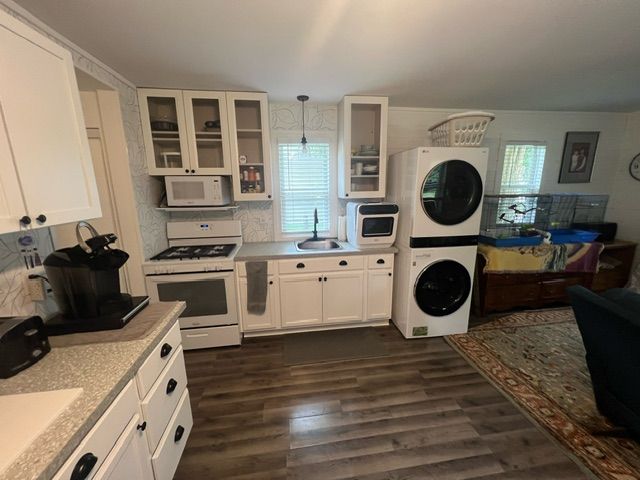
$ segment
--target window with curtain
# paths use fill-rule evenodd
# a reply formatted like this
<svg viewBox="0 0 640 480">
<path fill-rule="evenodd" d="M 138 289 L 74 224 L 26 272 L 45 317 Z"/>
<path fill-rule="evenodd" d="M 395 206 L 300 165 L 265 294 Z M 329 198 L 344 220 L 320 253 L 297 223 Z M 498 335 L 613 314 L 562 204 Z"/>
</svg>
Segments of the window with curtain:
<svg viewBox="0 0 640 480">
<path fill-rule="evenodd" d="M 334 223 L 331 196 L 331 144 L 327 142 L 309 142 L 305 153 L 300 143 L 278 143 L 278 163 L 280 218 L 280 230 L 282 234 L 294 236 L 309 233 L 313 230 L 314 223 L 313 214 L 315 208 L 318 212 L 318 232 L 329 233 Z"/>
<path fill-rule="evenodd" d="M 505 147 L 504 158 L 500 188 L 500 194 L 539 194 L 546 151 L 546 145 L 539 142 L 508 142 Z M 510 223 L 499 218 L 503 212 L 507 219 L 520 224 L 534 224 L 537 211 L 533 210 L 524 215 L 516 214 L 508 208 L 515 203 L 522 212 L 537 207 L 537 202 L 535 198 L 527 197 L 510 197 L 499 202 L 498 208 L 498 223 Z"/>
</svg>

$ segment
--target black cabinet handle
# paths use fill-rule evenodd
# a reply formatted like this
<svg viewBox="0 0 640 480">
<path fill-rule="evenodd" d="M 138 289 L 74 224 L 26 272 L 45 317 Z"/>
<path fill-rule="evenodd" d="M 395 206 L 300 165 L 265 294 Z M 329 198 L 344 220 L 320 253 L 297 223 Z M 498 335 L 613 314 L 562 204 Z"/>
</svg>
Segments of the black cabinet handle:
<svg viewBox="0 0 640 480">
<path fill-rule="evenodd" d="M 28 225 L 31 224 L 31 219 L 29 216 L 25 215 L 26 216 L 21 217 L 19 221 L 20 223 L 24 225 Z"/>
<path fill-rule="evenodd" d="M 272 198 L 272 195 L 269 194 L 268 196 L 267 194 L 267 198 L 270 199 Z"/>
<path fill-rule="evenodd" d="M 36 216 L 36 221 L 41 224 L 44 224 L 46 222 L 47 218 L 44 214 L 40 214 L 37 218 Z"/>
<path fill-rule="evenodd" d="M 347 193 L 345 193 L 345 196 L 347 197 L 350 195 Z"/>
<path fill-rule="evenodd" d="M 147 426 L 147 422 L 145 421 L 141 424 L 137 425 L 137 430 L 141 431 L 145 431 Z"/>
<path fill-rule="evenodd" d="M 325 275 L 324 280 L 326 282 L 327 282 L 327 278 Z"/>
<path fill-rule="evenodd" d="M 273 280 L 269 281 L 269 285 L 273 285 L 273 281 L 271 281 Z"/>
<path fill-rule="evenodd" d="M 301 262 L 297 264 L 296 267 L 297 268 L 302 269 L 300 268 L 305 268 L 305 264 Z"/>
<path fill-rule="evenodd" d="M 174 437 L 174 442 L 176 443 L 180 441 L 183 435 L 185 430 L 183 426 L 179 425 L 176 429 L 176 431 Z"/>
<path fill-rule="evenodd" d="M 390 272 L 389 271 L 388 276 L 392 276 L 392 273 Z"/>
<path fill-rule="evenodd" d="M 384 259 L 380 258 L 381 259 L 378 259 L 376 263 L 379 264 L 383 264 L 385 263 Z"/>
<path fill-rule="evenodd" d="M 171 394 L 176 388 L 178 383 L 175 379 L 171 378 L 168 382 L 167 384 L 166 391 L 167 394 Z"/>
<path fill-rule="evenodd" d="M 185 173 L 189 173 L 189 169 L 185 169 Z"/>
<path fill-rule="evenodd" d="M 339 263 L 340 266 L 347 266 L 348 264 L 349 263 L 345 260 L 341 260 Z"/>
<path fill-rule="evenodd" d="M 93 468 L 96 464 L 98 460 L 98 457 L 91 453 L 86 453 L 79 459 L 74 468 L 70 476 L 70 480 L 85 480 L 89 475 Z"/>
<path fill-rule="evenodd" d="M 170 344 L 166 343 L 164 343 L 161 348 L 160 354 L 161 358 L 163 358 L 167 356 L 172 351 L 172 347 Z"/>
<path fill-rule="evenodd" d="M 322 281 L 322 277 L 318 277 L 318 281 L 321 282 Z"/>
<path fill-rule="evenodd" d="M 192 175 L 193 174 L 196 172 L 193 168 L 191 171 Z"/>
</svg>

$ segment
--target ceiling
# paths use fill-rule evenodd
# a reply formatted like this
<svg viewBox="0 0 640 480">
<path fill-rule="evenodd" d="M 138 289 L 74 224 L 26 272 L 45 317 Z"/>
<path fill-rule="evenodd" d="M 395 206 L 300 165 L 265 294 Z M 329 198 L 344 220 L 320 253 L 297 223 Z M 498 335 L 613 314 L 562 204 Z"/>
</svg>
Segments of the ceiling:
<svg viewBox="0 0 640 480">
<path fill-rule="evenodd" d="M 18 0 L 18 4 L 139 86 L 172 87 L 187 89 L 238 89 L 267 91 L 273 100 L 294 100 L 297 94 L 306 93 L 316 102 L 336 102 L 345 94 L 388 94 L 392 106 L 424 107 L 545 110 L 640 111 L 640 6 L 637 0 L 182 0 L 63 0 Z"/>
</svg>

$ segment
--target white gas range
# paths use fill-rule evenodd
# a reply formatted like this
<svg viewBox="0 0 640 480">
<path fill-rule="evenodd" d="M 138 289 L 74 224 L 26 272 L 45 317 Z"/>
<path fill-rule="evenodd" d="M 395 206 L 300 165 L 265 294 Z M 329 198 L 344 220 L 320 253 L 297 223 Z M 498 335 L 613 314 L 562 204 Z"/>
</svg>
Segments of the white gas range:
<svg viewBox="0 0 640 480">
<path fill-rule="evenodd" d="M 231 220 L 209 221 L 167 222 L 167 231 L 169 248 L 143 263 L 143 271 L 146 277 L 146 284 L 149 296 L 152 301 L 186 301 L 187 307 L 179 319 L 184 349 L 206 348 L 240 344 L 241 338 L 238 321 L 234 272 L 234 258 L 242 243 L 240 222 Z"/>
</svg>

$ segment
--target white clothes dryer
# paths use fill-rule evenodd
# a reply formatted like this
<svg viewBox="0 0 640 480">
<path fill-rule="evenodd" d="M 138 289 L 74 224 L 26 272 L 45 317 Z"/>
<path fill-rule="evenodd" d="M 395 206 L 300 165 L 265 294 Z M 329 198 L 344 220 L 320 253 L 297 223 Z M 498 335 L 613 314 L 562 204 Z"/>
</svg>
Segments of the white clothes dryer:
<svg viewBox="0 0 640 480">
<path fill-rule="evenodd" d="M 466 246 L 410 249 L 401 247 L 396 257 L 395 266 L 394 298 L 392 320 L 405 338 L 418 338 L 463 333 L 467 332 L 471 307 L 472 287 L 476 256 L 476 246 Z"/>
<path fill-rule="evenodd" d="M 398 204 L 403 214 L 399 224 L 398 235 L 399 242 L 408 243 L 410 239 L 415 242 L 422 238 L 475 236 L 479 234 L 483 195 L 483 190 L 488 160 L 488 148 L 438 147 L 419 147 L 392 156 L 389 170 L 390 176 L 388 200 Z M 415 248 L 425 245 L 415 244 Z"/>
</svg>

